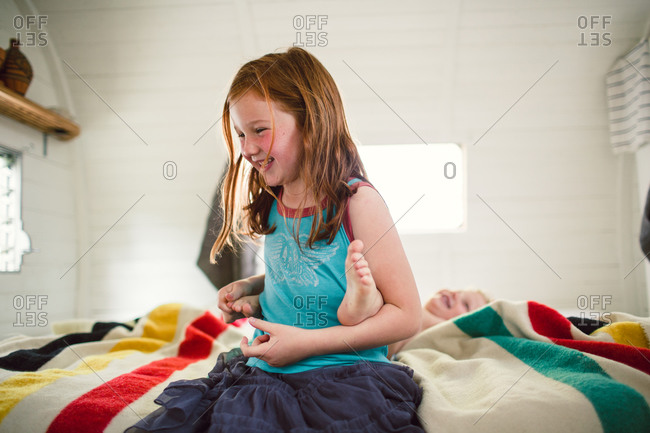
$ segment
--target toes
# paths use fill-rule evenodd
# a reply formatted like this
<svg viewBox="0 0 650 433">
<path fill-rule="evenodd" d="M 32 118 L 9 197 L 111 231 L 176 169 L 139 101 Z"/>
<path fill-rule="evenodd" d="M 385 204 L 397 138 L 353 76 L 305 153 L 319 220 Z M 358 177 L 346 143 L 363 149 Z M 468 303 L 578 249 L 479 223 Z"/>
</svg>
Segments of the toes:
<svg viewBox="0 0 650 433">
<path fill-rule="evenodd" d="M 357 253 L 361 253 L 363 249 L 363 243 L 362 241 L 357 239 L 350 243 L 348 250 L 349 254 Z"/>
<path fill-rule="evenodd" d="M 363 269 L 364 268 L 368 268 L 368 264 L 366 260 L 362 257 L 359 257 L 355 262 L 355 268 L 359 270 Z"/>
</svg>

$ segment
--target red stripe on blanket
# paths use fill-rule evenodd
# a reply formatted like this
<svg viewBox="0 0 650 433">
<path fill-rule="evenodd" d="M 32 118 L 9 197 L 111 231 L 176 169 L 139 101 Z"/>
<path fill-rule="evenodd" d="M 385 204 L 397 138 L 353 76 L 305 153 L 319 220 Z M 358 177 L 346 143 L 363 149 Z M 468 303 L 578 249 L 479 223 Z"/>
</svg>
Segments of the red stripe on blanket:
<svg viewBox="0 0 650 433">
<path fill-rule="evenodd" d="M 533 301 L 528 301 L 529 318 L 533 328 L 537 333 L 550 339 L 556 344 L 579 351 L 603 357 L 624 364 L 650 375 L 650 350 L 643 348 L 610 342 L 574 340 L 570 330 L 572 325 L 570 321 L 551 308 Z"/>
<path fill-rule="evenodd" d="M 532 301 L 528 301 L 528 308 L 529 318 L 534 329 L 537 333 L 550 338 L 573 339 L 571 332 L 571 322 L 555 310 L 545 305 Z"/>
<path fill-rule="evenodd" d="M 64 433 L 74 431 L 80 431 L 90 433 L 104 431 L 112 419 L 128 405 L 140 398 L 155 386 L 167 380 L 175 371 L 180 370 L 193 363 L 208 356 L 211 352 L 213 340 L 229 326 L 220 319 L 210 313 L 206 312 L 200 317 L 196 319 L 186 328 L 185 337 L 178 350 L 178 356 L 161 359 L 138 368 L 129 373 L 121 375 L 90 391 L 76 399 L 60 412 L 48 428 L 47 433 Z"/>
<path fill-rule="evenodd" d="M 186 330 L 185 339 L 179 346 L 178 356 L 183 358 L 202 359 L 208 356 L 211 352 L 213 340 L 229 326 L 221 319 L 217 318 L 209 312 L 205 312 L 202 316 L 194 320 Z"/>
<path fill-rule="evenodd" d="M 650 375 L 650 350 L 643 348 L 616 343 L 590 341 L 568 340 L 557 340 L 556 343 L 566 347 L 610 359 L 627 365 L 631 367 L 644 372 Z"/>
</svg>

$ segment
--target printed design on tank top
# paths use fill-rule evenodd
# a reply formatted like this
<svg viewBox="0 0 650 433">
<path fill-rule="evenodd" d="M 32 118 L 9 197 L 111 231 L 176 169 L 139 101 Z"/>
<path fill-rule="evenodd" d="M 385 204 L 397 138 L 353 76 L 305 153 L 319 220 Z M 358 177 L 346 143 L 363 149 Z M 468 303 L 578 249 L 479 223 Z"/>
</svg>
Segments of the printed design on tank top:
<svg viewBox="0 0 650 433">
<path fill-rule="evenodd" d="M 317 286 L 319 282 L 315 269 L 330 261 L 339 248 L 339 244 L 335 243 L 319 248 L 317 243 L 312 250 L 306 246 L 308 238 L 308 234 L 301 234 L 299 237 L 300 242 L 303 247 L 301 252 L 293 236 L 285 233 L 277 233 L 272 242 L 267 242 L 271 239 L 267 238 L 265 249 L 271 264 L 276 264 L 273 268 L 272 277 L 279 282 L 285 281 L 305 286 Z"/>
</svg>

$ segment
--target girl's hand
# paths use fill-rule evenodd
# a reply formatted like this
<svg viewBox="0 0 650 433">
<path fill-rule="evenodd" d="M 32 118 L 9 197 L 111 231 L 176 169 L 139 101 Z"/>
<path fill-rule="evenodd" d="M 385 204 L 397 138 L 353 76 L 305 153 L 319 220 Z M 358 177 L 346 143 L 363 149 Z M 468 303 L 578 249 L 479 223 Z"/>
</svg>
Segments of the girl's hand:
<svg viewBox="0 0 650 433">
<path fill-rule="evenodd" d="M 218 291 L 218 306 L 223 314 L 224 321 L 230 323 L 240 318 L 252 316 L 261 316 L 258 297 L 261 290 L 258 291 L 256 280 L 246 279 L 242 279 L 234 282 L 222 288 Z"/>
<path fill-rule="evenodd" d="M 310 330 L 268 322 L 260 319 L 249 319 L 249 323 L 254 327 L 267 333 L 257 337 L 249 347 L 247 337 L 243 337 L 240 346 L 243 354 L 248 357 L 255 357 L 261 359 L 270 365 L 276 367 L 292 364 L 305 358 L 311 356 L 310 350 Z"/>
</svg>

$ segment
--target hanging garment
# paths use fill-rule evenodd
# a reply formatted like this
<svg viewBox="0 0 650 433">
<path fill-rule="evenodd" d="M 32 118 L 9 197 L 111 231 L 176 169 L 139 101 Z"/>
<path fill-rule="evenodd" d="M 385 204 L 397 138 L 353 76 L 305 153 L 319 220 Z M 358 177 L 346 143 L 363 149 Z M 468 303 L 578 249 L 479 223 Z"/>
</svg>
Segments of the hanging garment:
<svg viewBox="0 0 650 433">
<path fill-rule="evenodd" d="M 611 70 L 606 76 L 606 84 L 611 144 L 614 152 L 633 152 L 643 145 L 650 143 L 650 56 L 648 39 L 644 39 L 627 54 L 616 61 Z"/>
</svg>

